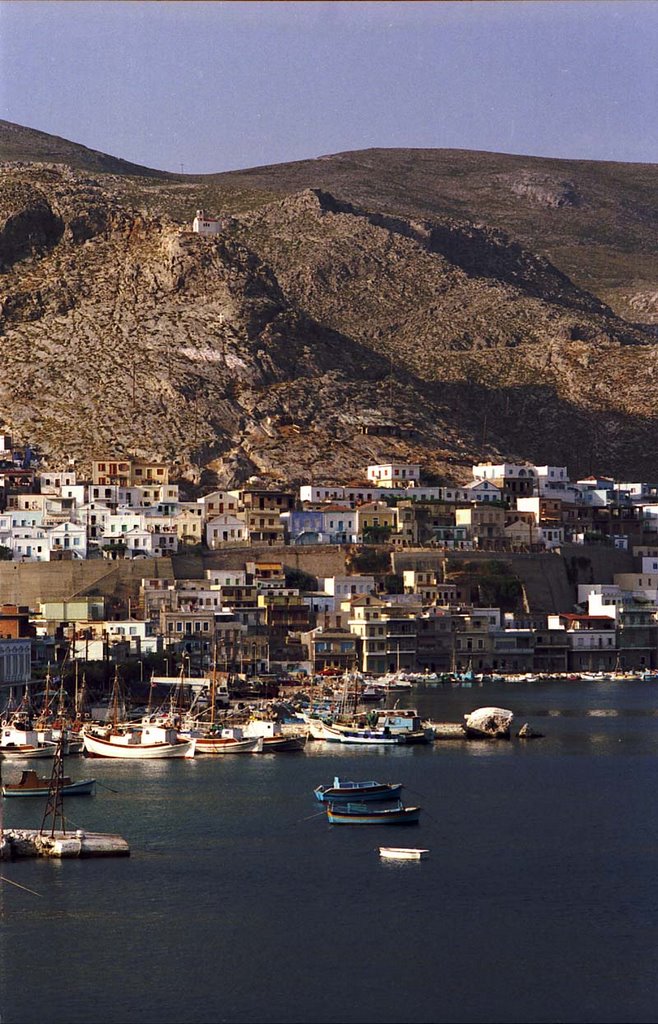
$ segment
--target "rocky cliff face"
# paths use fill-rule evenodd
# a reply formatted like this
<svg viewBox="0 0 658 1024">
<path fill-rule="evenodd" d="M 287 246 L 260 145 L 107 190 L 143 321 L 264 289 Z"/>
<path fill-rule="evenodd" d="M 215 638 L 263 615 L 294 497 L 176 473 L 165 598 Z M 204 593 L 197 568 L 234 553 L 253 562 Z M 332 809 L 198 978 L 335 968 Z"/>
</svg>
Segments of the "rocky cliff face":
<svg viewBox="0 0 658 1024">
<path fill-rule="evenodd" d="M 233 214 L 224 233 L 214 240 L 193 235 L 166 214 L 170 188 L 180 204 L 180 184 L 142 183 L 113 174 L 89 174 L 59 165 L 5 164 L 0 192 L 1 332 L 0 417 L 15 435 L 48 453 L 53 463 L 71 455 L 85 464 L 94 456 L 122 450 L 179 461 L 182 473 L 231 485 L 256 474 L 272 481 L 345 478 L 376 458 L 414 457 L 439 474 L 463 475 L 472 459 L 489 455 L 563 461 L 582 471 L 592 468 L 658 477 L 652 442 L 657 421 L 650 400 L 657 370 L 653 333 L 617 317 L 602 300 L 575 286 L 565 274 L 497 229 L 449 218 L 408 218 L 383 210 L 361 208 L 314 188 L 244 210 L 244 193 L 223 192 L 224 207 Z M 403 438 L 363 434 L 364 424 L 402 427 Z M 186 194 L 191 218 L 200 198 L 191 183 Z"/>
</svg>

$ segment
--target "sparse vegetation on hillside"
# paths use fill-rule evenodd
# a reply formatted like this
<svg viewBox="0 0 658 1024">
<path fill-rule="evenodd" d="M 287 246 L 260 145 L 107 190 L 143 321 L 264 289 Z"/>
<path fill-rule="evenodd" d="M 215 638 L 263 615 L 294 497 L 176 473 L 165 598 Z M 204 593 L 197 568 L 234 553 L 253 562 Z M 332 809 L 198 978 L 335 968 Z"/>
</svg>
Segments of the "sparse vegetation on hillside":
<svg viewBox="0 0 658 1024">
<path fill-rule="evenodd" d="M 612 313 L 609 293 L 642 280 L 637 308 L 651 318 L 650 286 L 655 280 L 656 169 L 438 151 L 371 151 L 205 178 L 164 175 L 0 122 L 0 155 L 15 161 L 5 166 L 0 197 L 0 256 L 4 269 L 1 319 L 5 370 L 0 385 L 0 416 L 18 437 L 41 447 L 55 461 L 72 455 L 85 462 L 102 448 L 178 460 L 180 472 L 209 486 L 239 483 L 256 474 L 272 483 L 308 479 L 334 481 L 360 475 L 363 465 L 390 458 L 420 461 L 433 481 L 466 478 L 473 459 L 506 457 L 567 464 L 577 473 L 602 470 L 656 478 L 654 390 L 658 363 L 655 332 Z M 213 240 L 182 231 L 200 205 L 228 217 L 223 235 Z M 400 436 L 376 436 L 364 428 L 385 422 L 401 427 Z M 569 259 L 578 283 L 590 274 L 587 291 L 568 279 Z M 609 279 L 603 273 L 607 252 L 614 257 Z"/>
</svg>

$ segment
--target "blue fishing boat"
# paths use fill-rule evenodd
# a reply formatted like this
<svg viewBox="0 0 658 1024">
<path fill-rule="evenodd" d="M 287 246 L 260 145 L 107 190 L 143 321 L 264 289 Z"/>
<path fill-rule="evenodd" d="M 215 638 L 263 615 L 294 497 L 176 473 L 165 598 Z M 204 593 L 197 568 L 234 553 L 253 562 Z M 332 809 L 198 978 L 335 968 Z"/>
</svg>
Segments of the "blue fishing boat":
<svg viewBox="0 0 658 1024">
<path fill-rule="evenodd" d="M 384 800 L 398 800 L 402 789 L 402 784 L 381 783 L 374 781 L 357 782 L 342 780 L 338 777 L 334 777 L 333 786 L 318 786 L 314 791 L 315 796 L 318 801 L 339 803 L 357 800 L 361 802 Z"/>
<path fill-rule="evenodd" d="M 420 807 L 406 807 L 399 800 L 397 806 L 392 808 L 372 808 L 363 803 L 348 803 L 344 805 L 327 804 L 327 819 L 332 824 L 369 825 L 409 825 L 418 823 L 421 809 Z"/>
<path fill-rule="evenodd" d="M 47 796 L 50 789 L 51 777 L 39 777 L 34 770 L 24 770 L 18 783 L 6 783 L 2 785 L 2 796 L 7 797 L 30 797 Z M 62 781 L 61 792 L 67 795 L 94 795 L 96 783 L 95 779 L 73 781 L 67 776 L 63 776 Z"/>
</svg>

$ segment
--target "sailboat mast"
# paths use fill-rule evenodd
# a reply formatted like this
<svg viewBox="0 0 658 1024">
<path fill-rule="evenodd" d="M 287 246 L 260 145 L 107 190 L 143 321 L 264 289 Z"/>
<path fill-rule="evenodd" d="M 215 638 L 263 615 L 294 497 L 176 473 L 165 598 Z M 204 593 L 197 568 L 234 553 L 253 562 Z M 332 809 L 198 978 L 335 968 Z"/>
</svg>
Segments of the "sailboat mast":
<svg viewBox="0 0 658 1024">
<path fill-rule="evenodd" d="M 210 723 L 213 727 L 215 723 L 216 688 L 216 674 L 217 670 L 216 659 L 216 642 L 213 646 L 213 670 L 211 678 L 211 718 Z"/>
<path fill-rule="evenodd" d="M 118 666 L 115 670 L 112 698 L 112 724 L 114 729 L 116 729 L 118 725 L 119 715 L 119 687 Z"/>
<path fill-rule="evenodd" d="M 48 662 L 45 683 L 45 689 L 44 700 L 41 714 L 45 717 L 49 714 L 50 708 L 50 683 L 51 679 L 50 674 L 50 662 Z"/>
</svg>

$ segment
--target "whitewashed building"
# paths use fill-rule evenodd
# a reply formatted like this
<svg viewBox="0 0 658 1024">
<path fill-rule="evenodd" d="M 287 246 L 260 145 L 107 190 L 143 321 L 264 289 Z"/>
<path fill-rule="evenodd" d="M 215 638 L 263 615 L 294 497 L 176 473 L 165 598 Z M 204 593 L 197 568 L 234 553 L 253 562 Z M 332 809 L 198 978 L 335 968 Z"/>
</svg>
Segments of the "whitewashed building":
<svg viewBox="0 0 658 1024">
<path fill-rule="evenodd" d="M 247 541 L 247 527 L 245 521 L 235 515 L 226 513 L 217 516 L 206 523 L 206 544 L 212 550 L 227 544 Z"/>
<path fill-rule="evenodd" d="M 420 482 L 420 465 L 399 462 L 393 462 L 387 464 L 369 465 L 366 472 L 367 480 L 379 487 L 414 487 Z"/>
<path fill-rule="evenodd" d="M 202 209 L 197 209 L 195 217 L 193 221 L 193 232 L 207 236 L 218 235 L 222 229 L 222 221 L 218 218 L 210 216 Z"/>
</svg>

